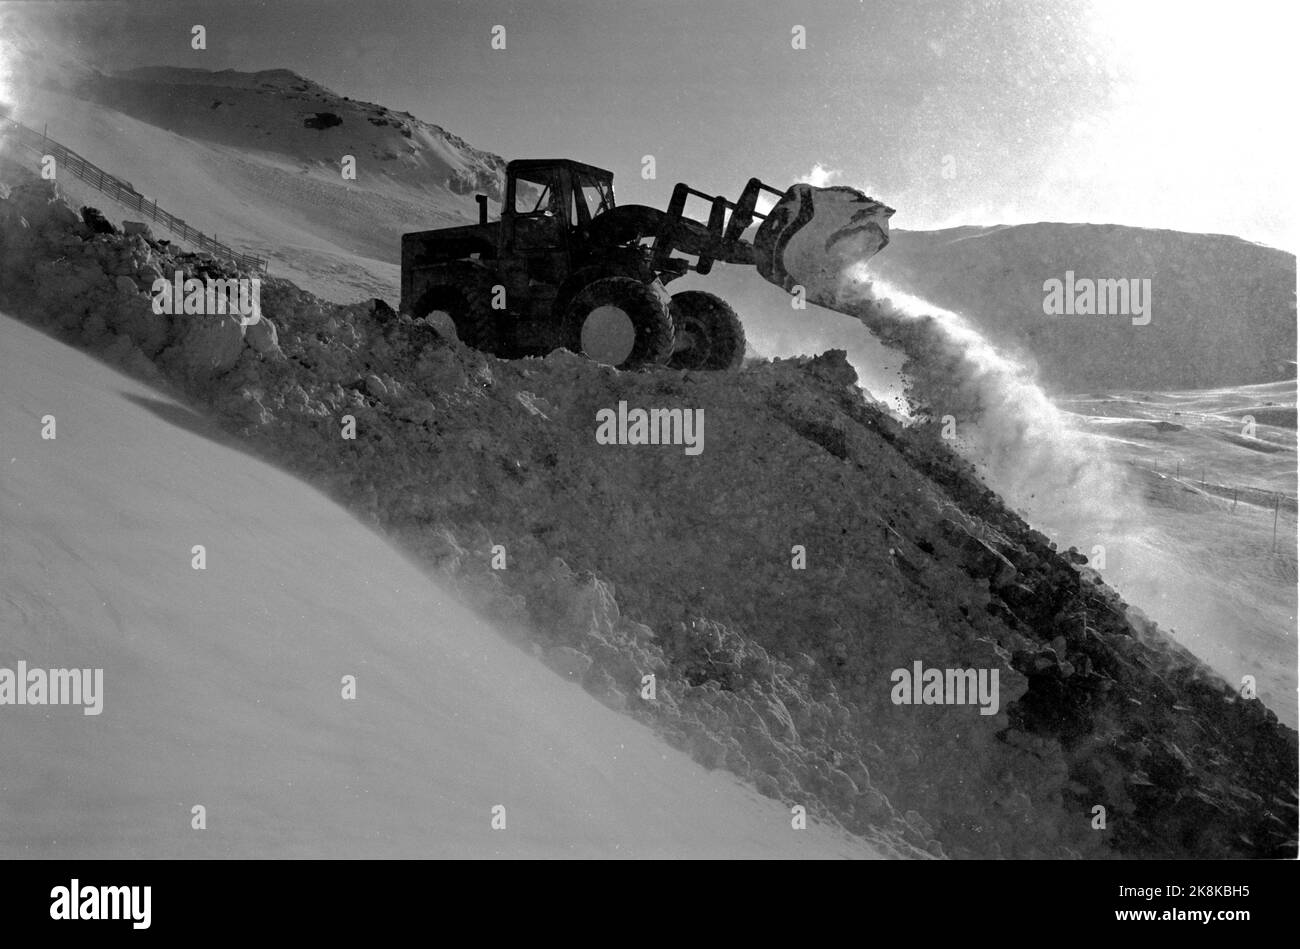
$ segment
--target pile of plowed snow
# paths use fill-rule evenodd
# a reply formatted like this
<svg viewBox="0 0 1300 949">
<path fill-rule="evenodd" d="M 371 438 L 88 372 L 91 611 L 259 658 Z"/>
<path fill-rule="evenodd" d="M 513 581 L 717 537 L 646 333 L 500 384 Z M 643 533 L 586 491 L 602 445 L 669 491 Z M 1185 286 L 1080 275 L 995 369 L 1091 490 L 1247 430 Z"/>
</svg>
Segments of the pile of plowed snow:
<svg viewBox="0 0 1300 949">
<path fill-rule="evenodd" d="M 171 399 L 28 327 L 0 315 L 0 669 L 94 668 L 103 673 L 94 716 L 75 706 L 0 706 L 0 757 L 6 765 L 0 796 L 0 853 L 9 858 L 236 857 L 870 857 L 889 853 L 814 822 L 796 832 L 789 810 L 693 763 L 639 725 L 562 682 L 431 582 L 427 574 L 328 499 L 289 475 L 224 444 L 214 426 Z M 204 570 L 193 570 L 193 545 L 204 547 Z"/>
</svg>

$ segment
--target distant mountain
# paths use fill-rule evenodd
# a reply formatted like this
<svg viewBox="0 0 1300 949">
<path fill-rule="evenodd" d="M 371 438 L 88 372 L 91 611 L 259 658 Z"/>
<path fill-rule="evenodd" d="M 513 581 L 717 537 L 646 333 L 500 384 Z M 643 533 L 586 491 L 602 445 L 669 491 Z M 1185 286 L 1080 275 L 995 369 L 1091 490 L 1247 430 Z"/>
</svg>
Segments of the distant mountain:
<svg viewBox="0 0 1300 949">
<path fill-rule="evenodd" d="M 146 67 L 108 76 L 100 74 L 84 80 L 75 87 L 79 96 L 188 138 L 258 152 L 271 152 L 306 162 L 338 167 L 343 154 L 356 158 L 359 176 L 373 170 L 402 183 L 423 189 L 443 189 L 459 196 L 481 191 L 500 201 L 505 163 L 499 156 L 477 149 L 443 128 L 375 104 L 352 100 L 284 68 L 250 73 L 167 67 Z"/>
<path fill-rule="evenodd" d="M 1016 226 L 962 227 L 930 232 L 894 231 L 892 243 L 872 260 L 867 269 L 890 284 L 967 317 L 1002 348 L 1017 352 L 1037 366 L 1043 386 L 1059 392 L 1111 387 L 1194 388 L 1273 381 L 1294 376 L 1296 341 L 1296 255 L 1231 236 L 1095 224 L 1036 223 Z M 1126 315 L 1045 315 L 1045 281 L 1067 279 L 1067 270 L 1079 279 L 1150 279 L 1151 296 L 1150 323 L 1138 326 Z"/>
</svg>

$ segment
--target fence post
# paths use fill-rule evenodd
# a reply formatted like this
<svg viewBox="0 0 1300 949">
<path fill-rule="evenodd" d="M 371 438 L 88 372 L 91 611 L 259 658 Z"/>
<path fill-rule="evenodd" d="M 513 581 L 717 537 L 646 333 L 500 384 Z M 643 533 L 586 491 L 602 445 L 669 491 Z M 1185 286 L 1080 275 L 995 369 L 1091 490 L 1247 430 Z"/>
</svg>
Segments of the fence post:
<svg viewBox="0 0 1300 949">
<path fill-rule="evenodd" d="M 1280 495 L 1275 493 L 1274 519 L 1273 526 L 1273 552 L 1276 552 L 1277 529 L 1278 513 L 1280 499 Z"/>
</svg>

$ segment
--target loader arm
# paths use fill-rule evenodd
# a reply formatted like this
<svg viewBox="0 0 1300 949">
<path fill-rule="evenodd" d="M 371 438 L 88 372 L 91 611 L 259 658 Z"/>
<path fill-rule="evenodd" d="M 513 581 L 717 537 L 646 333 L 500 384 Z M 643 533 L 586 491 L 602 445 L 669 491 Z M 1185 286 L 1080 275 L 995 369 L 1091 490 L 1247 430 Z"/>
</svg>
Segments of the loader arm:
<svg viewBox="0 0 1300 949">
<path fill-rule="evenodd" d="M 751 178 L 737 200 L 733 203 L 722 196 L 709 195 L 680 182 L 676 185 L 668 208 L 661 220 L 655 239 L 652 266 L 657 270 L 665 269 L 672 254 L 677 251 L 698 257 L 692 269 L 701 274 L 709 274 L 715 259 L 727 263 L 752 265 L 755 261 L 753 245 L 740 236 L 752 225 L 755 218 L 764 219 L 766 215 L 755 211 L 760 191 L 766 191 L 780 199 L 786 192 L 772 188 L 756 178 Z M 691 195 L 710 202 L 710 213 L 707 225 L 684 216 L 685 203 Z"/>
<path fill-rule="evenodd" d="M 820 299 L 833 299 L 832 284 L 847 265 L 865 261 L 889 244 L 889 219 L 895 210 L 856 189 L 844 186 L 816 187 L 800 182 L 782 192 L 752 177 L 735 202 L 677 183 L 666 211 L 639 205 L 622 205 L 594 218 L 586 233 L 596 244 L 610 247 L 652 239 L 650 268 L 666 282 L 691 270 L 708 275 L 715 261 L 755 267 L 764 279 L 788 291 L 800 285 L 810 292 L 816 287 Z M 710 203 L 707 223 L 685 216 L 685 203 L 692 196 Z M 766 213 L 755 210 L 761 191 L 777 197 Z M 742 236 L 757 219 L 761 222 L 751 242 Z M 694 263 L 673 254 L 679 253 L 697 258 Z"/>
</svg>

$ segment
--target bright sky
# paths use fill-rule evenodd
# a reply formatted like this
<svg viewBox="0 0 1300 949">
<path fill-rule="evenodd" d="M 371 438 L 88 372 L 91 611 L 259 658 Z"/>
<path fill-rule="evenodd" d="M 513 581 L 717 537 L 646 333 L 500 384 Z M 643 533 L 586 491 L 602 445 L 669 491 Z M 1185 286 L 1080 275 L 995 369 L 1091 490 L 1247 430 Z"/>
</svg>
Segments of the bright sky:
<svg viewBox="0 0 1300 949">
<path fill-rule="evenodd" d="M 2 6 L 57 29 L 78 55 L 109 69 L 158 64 L 250 70 L 287 67 L 346 95 L 409 111 L 504 157 L 570 156 L 613 169 L 620 202 L 665 203 L 675 181 L 734 195 L 752 174 L 782 188 L 797 178 L 859 186 L 899 209 L 892 223 L 901 229 L 1057 219 L 1231 233 L 1294 250 L 1299 248 L 1293 163 L 1296 152 L 1296 3 L 1240 0 L 1231 4 L 1142 0 L 1041 0 L 1001 3 L 966 0 L 562 0 L 322 0 L 61 3 L 56 1 Z M 207 27 L 208 50 L 190 50 L 190 26 Z M 657 180 L 640 180 L 643 155 L 656 157 Z M 505 26 L 506 49 L 491 49 L 492 28 Z M 796 26 L 806 30 L 806 49 L 791 48 Z"/>
</svg>

